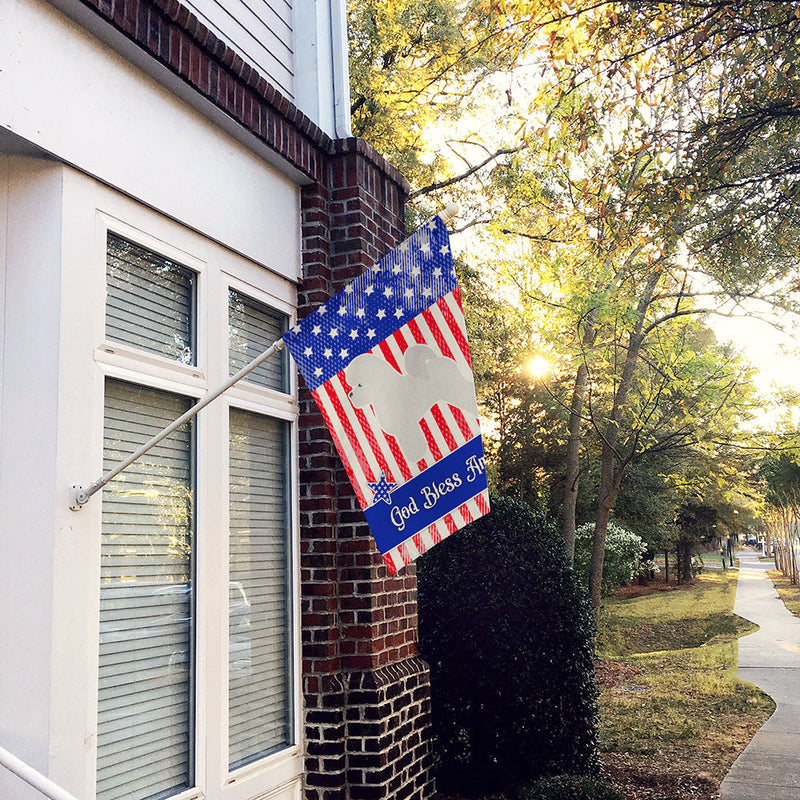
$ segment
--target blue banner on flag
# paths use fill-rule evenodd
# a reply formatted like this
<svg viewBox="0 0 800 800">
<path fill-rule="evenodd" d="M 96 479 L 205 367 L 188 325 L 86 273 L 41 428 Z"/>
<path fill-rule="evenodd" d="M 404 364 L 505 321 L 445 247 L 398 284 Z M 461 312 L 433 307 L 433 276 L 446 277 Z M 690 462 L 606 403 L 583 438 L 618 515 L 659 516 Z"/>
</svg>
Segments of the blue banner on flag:
<svg viewBox="0 0 800 800">
<path fill-rule="evenodd" d="M 469 442 L 405 483 L 394 488 L 383 476 L 375 492 L 375 503 L 364 511 L 372 533 L 381 552 L 388 552 L 409 538 L 409 530 L 414 533 L 426 529 L 453 510 L 470 501 L 477 492 L 487 489 L 484 452 L 481 437 L 477 436 Z"/>
</svg>

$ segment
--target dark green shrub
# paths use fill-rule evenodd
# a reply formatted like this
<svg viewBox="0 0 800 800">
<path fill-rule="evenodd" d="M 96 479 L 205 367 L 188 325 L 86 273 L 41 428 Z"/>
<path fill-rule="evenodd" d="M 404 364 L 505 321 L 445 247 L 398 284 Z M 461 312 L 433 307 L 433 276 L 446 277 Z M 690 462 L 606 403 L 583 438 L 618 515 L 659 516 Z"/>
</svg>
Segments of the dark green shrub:
<svg viewBox="0 0 800 800">
<path fill-rule="evenodd" d="M 626 800 L 626 797 L 603 780 L 589 777 L 565 775 L 541 779 L 526 787 L 520 795 L 520 800 Z"/>
<path fill-rule="evenodd" d="M 552 774 L 593 774 L 597 767 L 597 714 L 593 664 L 593 618 L 587 598 L 567 564 L 560 535 L 544 515 L 509 499 L 494 499 L 492 513 L 447 539 L 418 561 L 421 653 L 431 667 L 432 695 L 432 722 L 436 739 L 437 773 L 441 787 L 465 791 L 519 786 L 532 779 Z"/>
</svg>

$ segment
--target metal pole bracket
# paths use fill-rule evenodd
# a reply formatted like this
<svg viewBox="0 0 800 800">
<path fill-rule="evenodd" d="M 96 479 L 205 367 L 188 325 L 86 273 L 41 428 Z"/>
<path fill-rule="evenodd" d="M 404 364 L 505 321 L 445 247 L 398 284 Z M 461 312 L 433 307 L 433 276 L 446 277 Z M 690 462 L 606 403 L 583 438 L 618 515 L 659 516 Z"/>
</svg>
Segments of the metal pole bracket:
<svg viewBox="0 0 800 800">
<path fill-rule="evenodd" d="M 73 484 L 70 488 L 70 495 L 72 499 L 69 508 L 73 511 L 79 511 L 83 506 L 88 501 L 89 497 L 84 486 Z"/>
</svg>

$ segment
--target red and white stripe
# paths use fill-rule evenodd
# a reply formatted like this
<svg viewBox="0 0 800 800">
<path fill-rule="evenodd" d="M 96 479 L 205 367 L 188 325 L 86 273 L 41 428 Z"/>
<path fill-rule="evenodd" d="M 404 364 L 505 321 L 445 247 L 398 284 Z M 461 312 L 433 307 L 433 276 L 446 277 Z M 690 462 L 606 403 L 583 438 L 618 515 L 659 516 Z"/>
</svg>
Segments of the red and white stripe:
<svg viewBox="0 0 800 800">
<path fill-rule="evenodd" d="M 425 414 L 420 424 L 428 443 L 431 457 L 412 464 L 405 459 L 395 439 L 381 429 L 372 408 L 355 409 L 348 398 L 350 389 L 342 371 L 316 390 L 313 394 L 329 428 L 362 508 L 372 505 L 372 492 L 367 484 L 375 483 L 383 471 L 390 482 L 404 483 L 481 433 L 477 417 L 467 418 L 460 409 L 438 404 Z M 459 293 L 457 288 L 372 349 L 370 353 L 383 359 L 399 372 L 405 351 L 413 344 L 424 344 L 456 362 L 465 375 L 471 377 L 471 363 Z"/>
<path fill-rule="evenodd" d="M 395 574 L 398 570 L 412 562 L 420 555 L 467 524 L 489 513 L 490 509 L 489 503 L 488 490 L 484 490 L 452 512 L 448 513 L 424 530 L 412 536 L 383 555 L 383 560 L 391 574 Z"/>
</svg>

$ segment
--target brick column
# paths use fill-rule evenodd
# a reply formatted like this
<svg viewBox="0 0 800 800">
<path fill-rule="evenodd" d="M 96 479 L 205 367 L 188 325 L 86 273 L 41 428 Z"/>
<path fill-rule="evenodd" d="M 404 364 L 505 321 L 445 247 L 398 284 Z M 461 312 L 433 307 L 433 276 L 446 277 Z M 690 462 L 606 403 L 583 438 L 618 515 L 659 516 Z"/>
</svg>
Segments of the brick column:
<svg viewBox="0 0 800 800">
<path fill-rule="evenodd" d="M 413 565 L 394 577 L 390 576 L 376 547 L 322 418 L 304 386 L 300 392 L 301 573 L 303 599 L 303 668 L 306 709 L 307 772 L 306 793 L 309 800 L 386 800 L 390 798 L 424 800 L 432 795 L 428 668 L 417 655 L 417 611 L 416 578 Z M 328 165 L 327 185 L 311 185 L 303 193 L 304 278 L 298 306 L 301 318 L 373 264 L 404 238 L 404 208 L 406 185 L 403 178 L 361 140 L 337 141 Z"/>
</svg>

